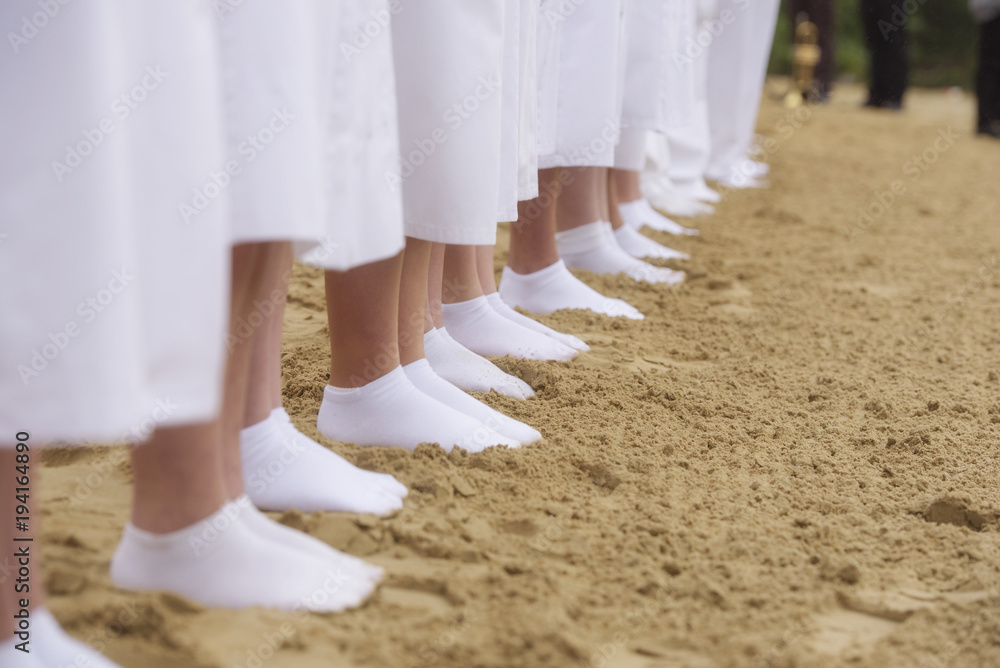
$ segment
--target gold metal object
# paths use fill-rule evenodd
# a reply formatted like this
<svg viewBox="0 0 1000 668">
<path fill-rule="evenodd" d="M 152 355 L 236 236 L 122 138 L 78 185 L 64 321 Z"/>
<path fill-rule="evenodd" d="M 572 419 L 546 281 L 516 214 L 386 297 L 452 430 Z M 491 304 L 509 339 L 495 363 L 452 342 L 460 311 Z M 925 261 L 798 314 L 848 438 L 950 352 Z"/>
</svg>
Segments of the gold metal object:
<svg viewBox="0 0 1000 668">
<path fill-rule="evenodd" d="M 784 101 L 785 106 L 789 108 L 796 108 L 803 104 L 813 87 L 816 67 L 821 57 L 821 50 L 818 45 L 819 35 L 818 27 L 812 21 L 801 21 L 796 28 L 796 41 L 793 52 L 793 81 L 794 89 L 787 94 Z"/>
</svg>

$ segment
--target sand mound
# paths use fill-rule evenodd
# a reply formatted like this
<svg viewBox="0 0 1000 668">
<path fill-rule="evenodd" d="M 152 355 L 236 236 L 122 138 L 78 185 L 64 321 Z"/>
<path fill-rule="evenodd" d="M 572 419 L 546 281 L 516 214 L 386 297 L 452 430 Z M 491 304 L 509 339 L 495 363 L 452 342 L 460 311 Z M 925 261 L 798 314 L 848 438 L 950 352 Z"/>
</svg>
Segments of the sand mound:
<svg viewBox="0 0 1000 668">
<path fill-rule="evenodd" d="M 262 611 L 207 611 L 171 596 L 134 596 L 113 590 L 106 569 L 128 506 L 128 461 L 120 449 L 50 454 L 45 480 L 47 564 L 54 611 L 76 636 L 93 639 L 126 666 L 596 667 L 835 666 L 1000 665 L 1000 490 L 1000 366 L 1000 266 L 993 183 L 1000 170 L 1000 144 L 969 136 L 972 103 L 935 92 L 914 91 L 905 114 L 860 111 L 861 90 L 842 89 L 831 106 L 790 113 L 766 99 L 759 130 L 771 139 L 772 189 L 730 193 L 696 238 L 657 238 L 692 254 L 688 282 L 675 290 L 642 286 L 621 278 L 584 277 L 606 293 L 625 298 L 649 316 L 643 323 L 564 312 L 542 320 L 587 339 L 593 350 L 573 363 L 497 362 L 537 388 L 537 398 L 523 403 L 491 394 L 483 400 L 541 430 L 546 441 L 530 449 L 467 455 L 423 446 L 414 454 L 329 444 L 354 462 L 396 475 L 413 490 L 404 510 L 391 519 L 287 513 L 282 520 L 389 569 L 388 582 L 364 609 L 335 617 L 298 617 Z M 284 362 L 287 406 L 296 423 L 311 436 L 326 376 L 327 348 L 321 275 L 299 266 L 293 278 Z"/>
</svg>

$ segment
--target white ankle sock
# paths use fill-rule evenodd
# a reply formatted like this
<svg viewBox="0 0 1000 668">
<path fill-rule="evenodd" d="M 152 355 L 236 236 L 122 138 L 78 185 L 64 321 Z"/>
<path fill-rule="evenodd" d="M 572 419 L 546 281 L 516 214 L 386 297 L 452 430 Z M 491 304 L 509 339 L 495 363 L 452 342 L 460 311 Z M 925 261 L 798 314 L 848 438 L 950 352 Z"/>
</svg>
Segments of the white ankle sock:
<svg viewBox="0 0 1000 668">
<path fill-rule="evenodd" d="M 493 390 L 515 399 L 526 399 L 535 395 L 532 388 L 522 380 L 505 372 L 488 360 L 470 351 L 452 338 L 444 328 L 430 330 L 424 334 L 424 346 L 426 359 L 437 374 L 455 386 L 467 392 L 489 392 Z"/>
<path fill-rule="evenodd" d="M 122 668 L 117 664 L 111 661 L 84 643 L 74 638 L 65 632 L 51 613 L 46 608 L 38 607 L 30 611 L 30 637 L 27 647 L 30 652 L 24 653 L 14 647 L 22 640 L 15 638 L 0 641 L 0 666 L 7 668 L 74 668 L 78 666 L 90 668 Z"/>
<path fill-rule="evenodd" d="M 343 567 L 350 570 L 356 571 L 374 583 L 380 582 L 384 576 L 383 569 L 341 552 L 321 541 L 305 533 L 298 531 L 273 520 L 255 507 L 249 496 L 244 495 L 231 502 L 239 509 L 241 519 L 258 535 L 272 542 L 276 542 L 321 559 L 335 567 Z"/>
<path fill-rule="evenodd" d="M 657 212 L 646 199 L 641 199 L 619 205 L 619 212 L 626 224 L 631 226 L 638 230 L 647 226 L 654 230 L 661 231 L 680 236 L 696 236 L 701 233 L 696 229 L 683 226 Z"/>
<path fill-rule="evenodd" d="M 400 482 L 391 474 L 371 471 L 357 467 L 341 457 L 331 452 L 340 461 L 350 466 L 352 471 L 360 472 L 368 479 L 375 481 L 386 491 L 402 499 L 408 497 L 408 488 Z M 271 414 L 280 422 L 285 433 L 298 438 L 307 439 L 311 444 L 316 442 L 298 430 L 293 424 L 289 415 L 282 406 L 273 410 Z"/>
<path fill-rule="evenodd" d="M 317 421 L 318 430 L 325 436 L 334 440 L 366 446 L 400 447 L 412 450 L 422 443 L 437 443 L 448 452 L 455 446 L 471 452 L 478 452 L 495 445 L 517 448 L 521 443 L 502 436 L 475 419 L 442 403 L 420 391 L 407 377 L 401 366 L 360 388 L 337 388 L 327 385 Z"/>
<path fill-rule="evenodd" d="M 619 246 L 609 223 L 602 220 L 555 234 L 559 254 L 569 268 L 585 270 L 600 274 L 625 274 L 638 281 L 674 285 L 684 280 L 684 273 L 650 265 L 631 256 Z"/>
<path fill-rule="evenodd" d="M 513 307 L 521 308 L 532 313 L 547 314 L 564 309 L 581 309 L 612 316 L 618 316 L 640 320 L 644 319 L 644 315 L 623 300 L 606 297 L 597 292 L 572 275 L 563 261 L 559 261 L 548 267 L 526 275 L 519 274 L 504 266 L 499 292 L 503 301 Z"/>
<path fill-rule="evenodd" d="M 662 210 L 674 216 L 689 217 L 705 216 L 714 213 L 714 207 L 688 194 L 674 190 L 658 192 L 654 191 L 648 192 L 644 189 L 651 207 L 655 210 Z"/>
<path fill-rule="evenodd" d="M 503 317 L 531 330 L 550 337 L 570 347 L 582 352 L 589 351 L 589 346 L 582 340 L 575 336 L 559 332 L 541 323 L 514 310 L 503 301 L 497 291 L 486 296 L 491 308 Z"/>
<path fill-rule="evenodd" d="M 711 188 L 705 183 L 704 179 L 699 178 L 691 181 L 675 183 L 675 188 L 677 192 L 684 197 L 693 199 L 710 204 L 721 202 L 722 198 L 721 194 Z"/>
<path fill-rule="evenodd" d="M 231 502 L 212 515 L 180 531 L 159 535 L 137 529 L 131 523 L 127 524 L 111 565 L 111 578 L 120 588 L 143 591 L 170 591 L 208 606 L 238 609 L 257 606 L 293 611 L 303 608 L 319 612 L 334 612 L 356 607 L 371 594 L 375 586 L 367 573 L 329 562 L 289 546 L 264 537 L 255 531 Z"/>
<path fill-rule="evenodd" d="M 528 425 L 502 414 L 472 397 L 443 379 L 435 373 L 425 358 L 402 367 L 407 377 L 420 391 L 452 408 L 472 417 L 503 436 L 527 445 L 541 440 L 541 433 Z"/>
<path fill-rule="evenodd" d="M 645 236 L 637 229 L 626 223 L 614 231 L 615 237 L 622 249 L 634 257 L 640 259 L 645 258 L 686 260 L 690 258 L 688 254 L 662 245 Z"/>
<path fill-rule="evenodd" d="M 283 409 L 276 409 L 268 418 L 240 431 L 240 450 L 246 492 L 256 507 L 275 511 L 297 509 L 306 512 L 320 511 L 366 513 L 385 516 L 403 507 L 398 482 L 358 468 L 298 431 L 290 421 L 282 420 Z"/>
<path fill-rule="evenodd" d="M 577 357 L 578 351 L 551 338 L 510 321 L 494 311 L 486 297 L 481 297 L 453 304 L 443 304 L 442 309 L 445 327 L 454 339 L 478 355 L 498 357 L 509 355 L 519 358 L 566 361 Z"/>
</svg>

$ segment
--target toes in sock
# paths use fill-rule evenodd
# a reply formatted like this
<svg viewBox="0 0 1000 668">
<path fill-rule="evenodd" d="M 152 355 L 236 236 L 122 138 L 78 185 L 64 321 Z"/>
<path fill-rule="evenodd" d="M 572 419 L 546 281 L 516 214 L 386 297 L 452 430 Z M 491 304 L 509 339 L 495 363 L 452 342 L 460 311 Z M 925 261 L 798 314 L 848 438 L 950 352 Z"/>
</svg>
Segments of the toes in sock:
<svg viewBox="0 0 1000 668">
<path fill-rule="evenodd" d="M 534 395 L 533 389 L 526 383 L 517 377 L 507 374 L 491 362 L 467 349 L 452 338 L 444 328 L 429 330 L 424 336 L 424 345 L 426 358 L 436 373 L 449 382 L 467 392 L 489 392 L 493 390 L 516 399 L 526 399 Z"/>
<path fill-rule="evenodd" d="M 635 258 L 673 259 L 686 260 L 690 258 L 688 254 L 662 245 L 645 236 L 635 228 L 626 224 L 614 231 L 615 237 L 622 249 Z"/>
<path fill-rule="evenodd" d="M 374 583 L 380 582 L 384 576 L 384 570 L 333 548 L 316 538 L 272 520 L 255 506 L 247 495 L 243 495 L 232 502 L 244 522 L 259 536 L 271 542 L 276 542 L 321 559 L 335 566 L 339 566 L 356 571 Z"/>
<path fill-rule="evenodd" d="M 570 268 L 585 270 L 600 274 L 625 274 L 636 280 L 673 285 L 684 280 L 684 273 L 647 264 L 631 256 L 620 247 L 611 228 L 611 224 L 602 220 L 555 234 L 559 254 Z"/>
<path fill-rule="evenodd" d="M 407 376 L 414 385 L 425 394 L 445 404 L 474 418 L 500 434 L 526 445 L 537 442 L 541 439 L 541 433 L 528 425 L 502 414 L 472 397 L 443 379 L 435 373 L 425 358 L 402 367 Z"/>
<path fill-rule="evenodd" d="M 502 436 L 475 419 L 440 402 L 418 390 L 407 377 L 401 366 L 385 375 L 359 388 L 338 388 L 326 385 L 317 423 L 318 429 L 325 436 L 334 440 L 365 446 L 400 447 L 412 450 L 422 443 L 437 443 L 447 451 L 456 446 L 474 453 L 495 445 L 511 447 L 519 447 L 520 443 Z"/>
<path fill-rule="evenodd" d="M 666 232 L 674 235 L 687 236 L 697 236 L 700 232 L 696 229 L 683 226 L 657 212 L 646 199 L 641 199 L 619 205 L 619 212 L 626 224 L 636 229 L 640 229 L 647 226 L 654 230 Z"/>
<path fill-rule="evenodd" d="M 505 266 L 498 292 L 503 301 L 513 307 L 521 308 L 531 313 L 548 314 L 563 309 L 576 309 L 589 310 L 606 315 L 641 320 L 645 317 L 636 309 L 622 300 L 607 297 L 595 291 L 571 274 L 563 261 L 559 261 L 532 274 L 519 274 Z"/>
<path fill-rule="evenodd" d="M 320 612 L 334 612 L 356 607 L 371 594 L 375 586 L 368 574 L 317 557 L 258 535 L 229 503 L 209 517 L 181 530 L 167 534 L 152 534 L 128 524 L 112 561 L 111 576 L 116 585 L 124 589 L 144 591 L 169 591 L 210 606 L 237 609 L 259 606 L 288 611 L 304 609 Z"/>
<path fill-rule="evenodd" d="M 470 350 L 480 355 L 500 357 L 507 355 L 526 359 L 567 361 L 577 356 L 578 351 L 549 337 L 524 327 L 505 318 L 492 309 L 487 298 L 483 297 L 452 304 L 444 304 L 442 308 L 445 327 L 454 339 Z"/>
<path fill-rule="evenodd" d="M 589 346 L 582 340 L 575 336 L 559 332 L 533 319 L 523 315 L 508 306 L 501 298 L 497 291 L 486 296 L 491 308 L 506 319 L 536 332 L 550 337 L 578 351 L 585 352 L 589 350 Z"/>
<path fill-rule="evenodd" d="M 403 507 L 401 497 L 389 483 L 375 474 L 359 469 L 326 448 L 298 432 L 290 422 L 285 422 L 274 412 L 263 421 L 240 431 L 240 450 L 246 491 L 255 505 L 266 510 L 283 510 L 296 509 L 306 512 L 322 511 L 368 513 L 385 516 Z"/>
</svg>

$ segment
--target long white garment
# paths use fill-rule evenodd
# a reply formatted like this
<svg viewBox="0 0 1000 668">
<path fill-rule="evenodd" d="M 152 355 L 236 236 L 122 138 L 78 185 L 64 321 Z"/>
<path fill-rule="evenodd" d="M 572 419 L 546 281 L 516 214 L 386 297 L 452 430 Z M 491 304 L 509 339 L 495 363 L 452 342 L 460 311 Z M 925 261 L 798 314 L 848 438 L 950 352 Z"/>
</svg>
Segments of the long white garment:
<svg viewBox="0 0 1000 668">
<path fill-rule="evenodd" d="M 543 0 L 539 16 L 539 168 L 566 166 L 613 166 L 615 146 L 618 142 L 623 91 L 624 25 L 625 8 L 621 0 L 570 2 L 563 0 Z"/>
<path fill-rule="evenodd" d="M 220 17 L 219 27 L 226 112 L 227 160 L 211 178 L 224 183 L 230 193 L 234 238 L 237 243 L 291 239 L 316 243 L 322 235 L 324 210 L 323 135 L 325 130 L 322 109 L 326 62 L 322 56 L 323 47 L 328 47 L 334 26 L 323 25 L 316 0 L 298 0 L 292 3 L 246 2 Z M 335 19 L 334 11 L 327 12 L 328 18 Z"/>
<path fill-rule="evenodd" d="M 724 180 L 731 178 L 733 172 L 745 158 L 751 142 L 759 108 L 768 56 L 773 39 L 777 16 L 778 0 L 761 0 L 757 2 L 742 0 L 719 0 L 719 16 L 728 11 L 735 17 L 714 40 L 709 51 L 708 90 L 709 122 L 712 141 L 712 149 L 707 171 L 709 178 Z"/>
<path fill-rule="evenodd" d="M 399 102 L 400 156 L 399 169 L 390 177 L 394 187 L 402 189 L 406 235 L 440 243 L 475 245 L 495 244 L 500 181 L 502 109 L 502 87 L 501 74 L 503 63 L 505 0 L 478 0 L 474 2 L 410 2 L 393 19 L 392 36 Z"/>
<path fill-rule="evenodd" d="M 518 182 L 518 201 L 534 199 L 539 194 L 538 175 L 538 100 L 537 31 L 539 4 L 536 0 L 521 0 L 520 14 L 521 24 L 519 36 L 520 43 L 519 76 L 519 93 Z"/>
<path fill-rule="evenodd" d="M 621 138 L 615 154 L 615 168 L 640 171 L 644 167 L 647 132 L 665 133 L 672 128 L 683 128 L 693 123 L 695 89 L 693 69 L 679 59 L 694 16 L 693 0 L 626 0 L 628 15 L 626 23 L 627 41 Z"/>
<path fill-rule="evenodd" d="M 148 3 L 107 0 L 53 5 L 54 15 L 45 15 L 34 0 L 10 0 L 0 5 L 0 25 L 15 26 L 19 39 L 0 55 L 0 77 L 6 102 L 0 109 L 4 151 L 0 155 L 0 305 L 0 445 L 9 445 L 16 430 L 30 431 L 33 442 L 130 439 L 143 440 L 155 427 L 200 422 L 214 418 L 220 402 L 228 315 L 229 231 L 225 197 L 205 183 L 206 177 L 223 163 L 222 120 L 214 27 L 217 18 L 201 0 Z M 203 212 L 189 222 L 180 209 L 198 191 L 205 199 Z"/>
<path fill-rule="evenodd" d="M 681 189 L 692 186 L 703 180 L 711 152 L 711 141 L 707 100 L 708 52 L 712 43 L 712 31 L 708 22 L 714 17 L 715 7 L 703 8 L 704 3 L 697 0 L 687 0 L 692 7 L 697 7 L 698 12 L 692 12 L 691 20 L 685 23 L 686 29 L 677 61 L 677 66 L 690 68 L 692 77 L 691 124 L 684 126 L 674 126 L 667 129 L 670 158 L 668 172 L 670 180 Z"/>
<path fill-rule="evenodd" d="M 389 4 L 386 0 L 354 0 L 347 2 L 318 1 L 321 24 L 326 32 L 321 40 L 326 65 L 322 104 L 324 131 L 322 142 L 324 186 L 323 236 L 319 246 L 303 256 L 304 261 L 329 270 L 345 270 L 394 256 L 403 249 L 403 206 L 398 173 L 400 146 L 393 50 L 393 24 L 398 16 L 420 8 L 414 5 Z"/>
<path fill-rule="evenodd" d="M 396 255 L 403 246 L 401 195 L 391 190 L 385 175 L 393 169 L 398 151 L 394 78 L 391 51 L 391 15 L 386 0 L 356 0 L 346 3 L 299 0 L 293 3 L 248 2 L 220 14 L 220 40 L 223 65 L 228 149 L 226 164 L 213 174 L 213 180 L 224 180 L 231 198 L 235 242 L 291 240 L 304 260 L 326 269 L 343 270 Z"/>
<path fill-rule="evenodd" d="M 501 144 L 499 222 L 517 220 L 517 202 L 532 199 L 538 195 L 537 104 L 537 75 L 536 52 L 538 4 L 536 0 L 506 0 L 503 76 L 502 88 L 503 98 Z"/>
<path fill-rule="evenodd" d="M 744 155 L 751 148 L 757 120 L 780 8 L 780 0 L 760 0 L 753 7 L 753 17 L 754 25 L 751 39 L 747 45 L 747 50 L 744 61 L 746 65 L 746 74 L 741 91 L 740 110 L 747 110 L 741 119 L 742 124 L 739 130 L 739 142 L 744 148 Z"/>
<path fill-rule="evenodd" d="M 499 198 L 497 214 L 497 220 L 501 222 L 509 222 L 517 219 L 517 203 L 519 199 L 521 110 L 520 62 L 521 56 L 521 24 L 522 0 L 505 0 L 505 18 L 501 94 L 501 135 L 499 173 Z"/>
</svg>

